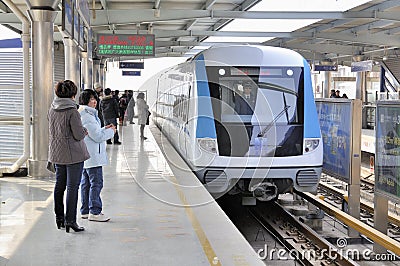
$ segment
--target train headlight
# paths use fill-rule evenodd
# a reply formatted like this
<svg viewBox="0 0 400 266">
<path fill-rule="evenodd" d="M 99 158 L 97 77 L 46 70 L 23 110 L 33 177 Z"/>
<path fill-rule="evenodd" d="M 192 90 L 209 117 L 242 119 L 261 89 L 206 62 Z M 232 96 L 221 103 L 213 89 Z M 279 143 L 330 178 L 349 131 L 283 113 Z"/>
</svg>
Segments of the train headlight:
<svg viewBox="0 0 400 266">
<path fill-rule="evenodd" d="M 310 152 L 314 150 L 318 147 L 319 143 L 319 139 L 306 139 L 305 142 L 305 146 L 304 151 L 306 152 Z"/>
<path fill-rule="evenodd" d="M 207 152 L 216 154 L 217 152 L 217 146 L 216 141 L 215 139 L 207 138 L 198 138 L 197 141 L 201 149 Z"/>
</svg>

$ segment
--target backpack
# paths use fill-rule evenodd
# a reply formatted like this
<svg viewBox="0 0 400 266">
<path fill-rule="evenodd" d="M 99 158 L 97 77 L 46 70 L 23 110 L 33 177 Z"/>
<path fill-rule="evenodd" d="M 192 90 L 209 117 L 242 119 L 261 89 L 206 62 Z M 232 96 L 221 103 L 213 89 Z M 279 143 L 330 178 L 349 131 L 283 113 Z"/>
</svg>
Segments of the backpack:
<svg viewBox="0 0 400 266">
<path fill-rule="evenodd" d="M 120 108 L 125 109 L 127 108 L 127 99 L 125 97 L 121 97 L 120 99 L 119 106 Z"/>
</svg>

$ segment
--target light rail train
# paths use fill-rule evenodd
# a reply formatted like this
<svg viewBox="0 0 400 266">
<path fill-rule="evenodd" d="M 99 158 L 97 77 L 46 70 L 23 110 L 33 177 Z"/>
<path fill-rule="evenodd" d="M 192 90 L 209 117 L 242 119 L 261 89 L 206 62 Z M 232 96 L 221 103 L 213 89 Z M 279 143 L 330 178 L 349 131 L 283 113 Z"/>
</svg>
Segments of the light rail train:
<svg viewBox="0 0 400 266">
<path fill-rule="evenodd" d="M 284 48 L 244 45 L 213 47 L 199 53 L 185 62 L 169 69 L 159 76 L 157 91 L 157 99 L 153 112 L 153 121 L 159 127 L 207 189 L 215 198 L 227 193 L 239 193 L 264 201 L 275 200 L 279 194 L 288 192 L 293 189 L 304 192 L 316 192 L 322 168 L 323 149 L 319 124 L 312 88 L 310 69 L 306 60 L 296 52 Z"/>
</svg>

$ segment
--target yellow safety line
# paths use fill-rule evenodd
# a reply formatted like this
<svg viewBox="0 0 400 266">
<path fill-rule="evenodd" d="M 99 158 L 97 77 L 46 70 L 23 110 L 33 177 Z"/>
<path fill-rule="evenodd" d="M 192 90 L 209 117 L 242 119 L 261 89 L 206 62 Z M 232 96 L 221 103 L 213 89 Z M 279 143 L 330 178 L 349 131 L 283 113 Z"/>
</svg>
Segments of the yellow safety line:
<svg viewBox="0 0 400 266">
<path fill-rule="evenodd" d="M 185 208 L 186 213 L 195 231 L 198 238 L 207 257 L 210 265 L 214 265 L 221 266 L 221 264 L 207 237 L 195 215 L 192 210 L 191 206 L 188 203 L 184 194 L 180 188 L 177 180 L 175 176 L 171 174 L 170 178 L 175 182 L 172 182 L 179 196 L 179 197 Z M 157 147 L 162 154 L 164 154 L 160 148 L 159 141 L 155 134 L 153 133 L 154 138 L 157 144 Z M 125 160 L 128 166 L 129 172 L 132 176 L 129 166 L 127 158 L 125 156 Z M 123 134 L 123 129 L 121 133 Z"/>
<path fill-rule="evenodd" d="M 310 201 L 314 204 L 321 208 L 322 210 L 338 219 L 350 227 L 353 228 L 362 234 L 366 235 L 366 236 L 387 249 L 393 252 L 397 255 L 400 255 L 400 242 L 397 241 L 389 237 L 381 232 L 370 226 L 362 222 L 348 214 L 344 212 L 337 209 L 333 209 L 331 205 L 315 196 L 310 193 L 304 192 L 306 193 L 298 193 L 307 197 L 305 198 Z"/>
<path fill-rule="evenodd" d="M 207 257 L 210 264 L 211 265 L 216 265 L 221 266 L 221 264 L 207 237 L 194 213 L 193 212 L 192 207 L 189 205 L 183 192 L 178 185 L 178 181 L 176 180 L 175 176 L 171 176 L 174 182 L 173 183 L 176 190 L 183 204 L 184 204 L 186 213 L 195 231 L 204 251 Z"/>
</svg>

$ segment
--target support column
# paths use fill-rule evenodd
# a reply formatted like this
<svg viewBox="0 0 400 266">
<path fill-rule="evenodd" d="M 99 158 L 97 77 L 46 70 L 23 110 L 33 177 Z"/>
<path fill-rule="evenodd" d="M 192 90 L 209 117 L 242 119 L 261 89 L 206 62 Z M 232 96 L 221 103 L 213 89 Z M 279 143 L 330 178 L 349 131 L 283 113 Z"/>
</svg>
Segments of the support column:
<svg viewBox="0 0 400 266">
<path fill-rule="evenodd" d="M 366 88 L 366 72 L 357 72 L 356 77 L 356 99 L 364 100 L 362 98 L 362 93 Z"/>
<path fill-rule="evenodd" d="M 98 59 L 93 59 L 93 85 L 94 83 L 98 83 L 103 84 L 101 83 L 100 74 L 100 60 Z"/>
<path fill-rule="evenodd" d="M 87 61 L 87 88 L 89 89 L 93 89 L 93 61 L 89 59 Z"/>
<path fill-rule="evenodd" d="M 381 232 L 386 235 L 387 235 L 388 227 L 388 202 L 387 198 L 384 197 L 377 193 L 375 193 L 374 196 L 374 227 Z M 374 243 L 373 247 L 373 251 L 378 254 L 387 253 L 387 249 L 382 246 L 376 243 Z"/>
<path fill-rule="evenodd" d="M 104 63 L 100 63 L 100 81 L 99 81 L 103 88 L 105 89 L 106 87 L 105 88 L 106 80 L 105 65 Z"/>
<path fill-rule="evenodd" d="M 77 99 L 79 99 L 80 90 L 81 86 L 80 81 L 80 74 L 79 53 L 79 48 L 77 44 L 72 40 L 69 38 L 64 38 L 63 41 L 64 45 L 65 61 L 65 79 L 70 80 L 74 82 L 78 88 L 78 92 L 76 98 Z"/>
<path fill-rule="evenodd" d="M 325 71 L 324 76 L 325 79 L 323 91 L 324 95 L 323 93 L 323 98 L 328 98 L 330 97 L 331 83 L 330 85 L 331 72 L 329 71 Z"/>
<path fill-rule="evenodd" d="M 82 66 L 82 78 L 83 76 L 82 83 L 82 89 L 92 89 L 93 87 L 93 82 L 92 71 L 93 65 L 91 60 L 89 60 L 87 52 L 81 52 Z"/>
<path fill-rule="evenodd" d="M 53 99 L 54 85 L 53 71 L 54 51 L 53 31 L 54 23 L 57 13 L 56 11 L 34 9 L 36 10 L 28 10 L 28 14 L 31 21 L 32 28 L 31 32 L 32 48 L 32 99 L 32 158 L 29 162 L 29 175 L 37 177 L 44 177 L 50 175 L 46 168 L 48 156 L 48 140 L 49 142 L 47 113 Z"/>
</svg>

